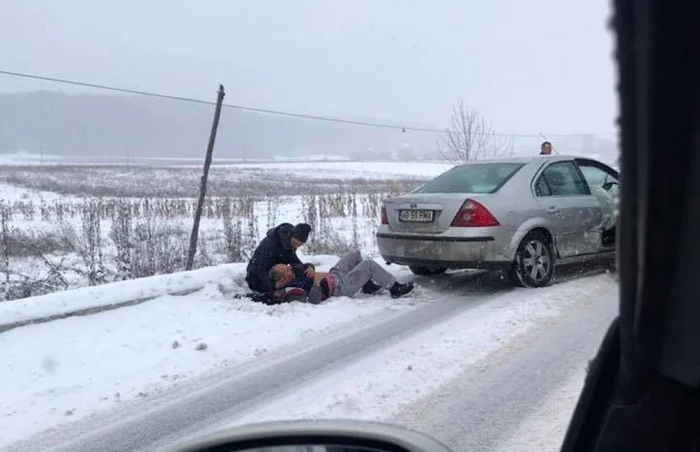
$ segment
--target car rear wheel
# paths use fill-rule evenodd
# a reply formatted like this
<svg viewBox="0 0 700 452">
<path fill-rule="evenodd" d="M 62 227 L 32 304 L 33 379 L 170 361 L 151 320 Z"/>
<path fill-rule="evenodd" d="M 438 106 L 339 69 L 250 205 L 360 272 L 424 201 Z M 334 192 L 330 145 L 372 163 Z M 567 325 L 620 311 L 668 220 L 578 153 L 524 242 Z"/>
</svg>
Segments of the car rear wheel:
<svg viewBox="0 0 700 452">
<path fill-rule="evenodd" d="M 414 274 L 420 276 L 434 276 L 445 273 L 447 269 L 445 268 L 434 268 L 418 266 L 409 266 L 410 271 Z"/>
<path fill-rule="evenodd" d="M 547 237 L 540 233 L 531 233 L 523 239 L 516 254 L 515 259 L 511 273 L 513 280 L 521 286 L 533 288 L 543 287 L 549 284 L 554 274 L 554 257 L 551 244 Z"/>
</svg>

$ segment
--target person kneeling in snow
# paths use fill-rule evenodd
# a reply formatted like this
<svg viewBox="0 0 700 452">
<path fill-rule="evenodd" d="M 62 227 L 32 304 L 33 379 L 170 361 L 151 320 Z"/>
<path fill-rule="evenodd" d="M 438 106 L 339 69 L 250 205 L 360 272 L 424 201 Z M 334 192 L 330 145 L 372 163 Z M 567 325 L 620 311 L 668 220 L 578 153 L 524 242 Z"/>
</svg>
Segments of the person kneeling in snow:
<svg viewBox="0 0 700 452">
<path fill-rule="evenodd" d="M 389 289 L 390 295 L 395 298 L 405 295 L 413 290 L 413 283 L 399 283 L 396 278 L 374 261 L 363 258 L 359 250 L 349 252 L 342 256 L 333 268 L 328 272 L 313 271 L 313 277 L 308 276 L 309 269 L 314 267 L 309 264 L 293 265 L 278 264 L 272 267 L 269 273 L 270 279 L 275 288 L 273 295 L 274 300 L 278 303 L 297 301 L 317 304 L 333 296 L 344 296 L 351 297 L 361 290 L 365 293 L 375 293 L 383 288 Z"/>
<path fill-rule="evenodd" d="M 252 298 L 256 301 L 266 302 L 273 292 L 274 286 L 269 283 L 268 274 L 271 268 L 276 264 L 302 264 L 295 251 L 308 240 L 312 228 L 309 224 L 301 223 L 294 226 L 289 223 L 283 223 L 269 230 L 264 238 L 255 250 L 246 270 L 246 281 L 249 287 L 254 293 Z M 309 277 L 313 274 L 309 269 Z"/>
</svg>

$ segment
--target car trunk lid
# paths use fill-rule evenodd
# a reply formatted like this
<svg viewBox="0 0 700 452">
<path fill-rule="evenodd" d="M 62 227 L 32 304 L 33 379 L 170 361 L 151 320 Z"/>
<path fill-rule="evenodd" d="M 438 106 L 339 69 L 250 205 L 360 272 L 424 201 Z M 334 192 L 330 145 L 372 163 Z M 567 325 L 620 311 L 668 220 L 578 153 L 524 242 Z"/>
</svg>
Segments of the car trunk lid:
<svg viewBox="0 0 700 452">
<path fill-rule="evenodd" d="M 483 195 L 475 194 L 448 193 L 444 194 L 423 194 L 413 193 L 385 200 L 385 206 L 390 230 L 396 232 L 423 234 L 440 234 L 447 230 L 466 199 L 472 199 L 476 200 Z"/>
</svg>

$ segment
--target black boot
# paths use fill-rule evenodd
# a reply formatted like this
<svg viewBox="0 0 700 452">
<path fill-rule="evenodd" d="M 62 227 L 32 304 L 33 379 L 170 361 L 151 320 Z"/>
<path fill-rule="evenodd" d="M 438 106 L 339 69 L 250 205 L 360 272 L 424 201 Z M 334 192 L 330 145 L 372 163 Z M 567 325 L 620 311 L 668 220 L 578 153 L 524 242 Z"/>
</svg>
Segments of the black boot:
<svg viewBox="0 0 700 452">
<path fill-rule="evenodd" d="M 368 280 L 366 284 L 362 287 L 362 293 L 367 294 L 373 294 L 379 291 L 382 287 L 376 284 L 371 280 Z"/>
<path fill-rule="evenodd" d="M 390 293 L 392 298 L 397 298 L 407 294 L 411 292 L 414 287 L 413 282 L 406 283 L 402 283 L 396 282 L 390 289 Z"/>
</svg>

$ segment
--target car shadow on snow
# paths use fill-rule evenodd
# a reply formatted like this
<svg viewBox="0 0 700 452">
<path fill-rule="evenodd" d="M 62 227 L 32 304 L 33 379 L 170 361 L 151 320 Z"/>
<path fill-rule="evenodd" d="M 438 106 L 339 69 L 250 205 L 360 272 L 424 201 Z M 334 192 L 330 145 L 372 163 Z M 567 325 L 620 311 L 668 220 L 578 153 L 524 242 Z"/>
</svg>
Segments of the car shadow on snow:
<svg viewBox="0 0 700 452">
<path fill-rule="evenodd" d="M 433 276 L 414 276 L 413 281 L 421 287 L 443 293 L 454 293 L 461 296 L 507 291 L 516 287 L 503 272 L 480 270 L 453 270 L 441 275 Z M 556 269 L 555 275 L 550 285 L 554 285 L 584 277 L 588 277 L 608 272 L 611 270 L 610 259 L 599 259 L 584 263 L 559 265 Z"/>
<path fill-rule="evenodd" d="M 561 265 L 557 267 L 552 283 L 555 284 L 566 282 L 584 277 L 588 277 L 600 274 L 613 272 L 613 261 L 609 258 L 598 258 L 589 262 L 572 264 Z"/>
<path fill-rule="evenodd" d="M 513 287 L 512 285 L 503 274 L 499 272 L 479 270 L 453 270 L 441 275 L 433 276 L 414 276 L 413 281 L 419 286 L 440 293 L 464 296 L 496 292 L 508 290 Z"/>
</svg>

